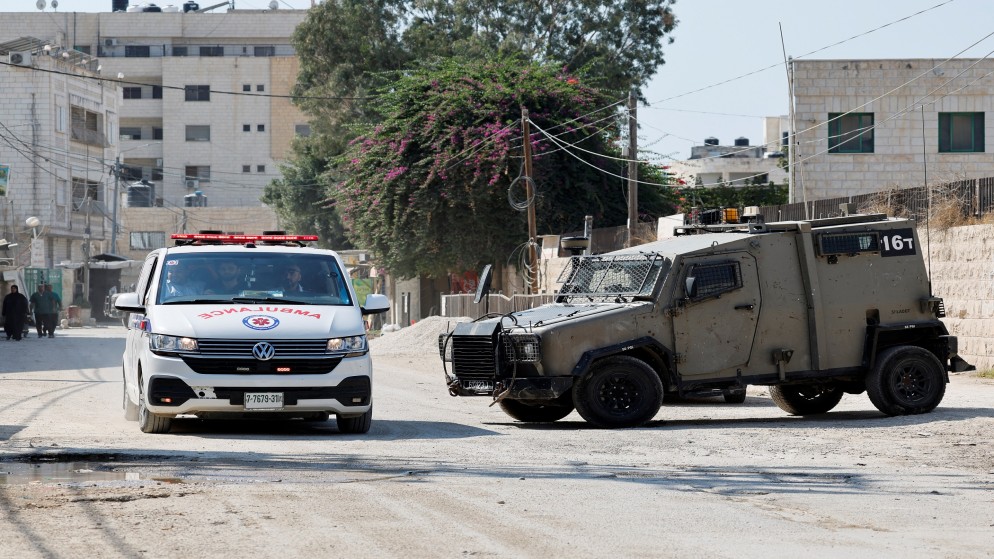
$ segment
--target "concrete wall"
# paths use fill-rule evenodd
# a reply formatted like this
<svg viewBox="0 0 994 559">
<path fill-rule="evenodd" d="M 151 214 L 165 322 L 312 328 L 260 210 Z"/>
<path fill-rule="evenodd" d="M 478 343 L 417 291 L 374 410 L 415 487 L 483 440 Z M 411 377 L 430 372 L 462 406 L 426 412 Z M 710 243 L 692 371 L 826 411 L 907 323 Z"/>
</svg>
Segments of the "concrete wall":
<svg viewBox="0 0 994 559">
<path fill-rule="evenodd" d="M 952 334 L 958 336 L 960 355 L 980 370 L 994 369 L 994 224 L 956 227 L 938 231 L 934 229 L 930 232 L 931 244 L 926 237 L 924 228 L 919 228 L 919 236 L 926 251 L 926 266 L 931 257 L 933 292 L 944 299 L 947 317 L 943 320 Z"/>
</svg>

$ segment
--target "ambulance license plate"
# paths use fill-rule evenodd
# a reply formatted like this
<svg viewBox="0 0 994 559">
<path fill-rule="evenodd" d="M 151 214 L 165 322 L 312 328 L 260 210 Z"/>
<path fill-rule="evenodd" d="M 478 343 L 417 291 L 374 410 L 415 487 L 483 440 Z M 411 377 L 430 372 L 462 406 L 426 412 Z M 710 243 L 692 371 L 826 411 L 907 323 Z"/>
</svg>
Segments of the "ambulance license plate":
<svg viewBox="0 0 994 559">
<path fill-rule="evenodd" d="M 271 392 L 267 393 L 247 393 L 244 394 L 244 410 L 282 410 L 284 406 L 284 394 Z"/>
</svg>

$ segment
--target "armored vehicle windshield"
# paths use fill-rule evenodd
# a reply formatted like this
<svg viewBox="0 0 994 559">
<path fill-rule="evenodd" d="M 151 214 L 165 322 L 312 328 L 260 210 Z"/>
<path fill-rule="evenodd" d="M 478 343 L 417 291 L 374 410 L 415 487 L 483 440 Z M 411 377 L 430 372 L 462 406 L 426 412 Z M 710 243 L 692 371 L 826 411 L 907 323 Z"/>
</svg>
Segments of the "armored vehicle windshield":
<svg viewBox="0 0 994 559">
<path fill-rule="evenodd" d="M 657 286 L 665 277 L 670 265 L 670 260 L 656 253 L 645 253 L 641 254 L 628 254 L 573 257 L 558 278 L 562 284 L 556 302 L 588 301 L 598 299 L 635 298 L 648 298 L 652 296 Z"/>
</svg>

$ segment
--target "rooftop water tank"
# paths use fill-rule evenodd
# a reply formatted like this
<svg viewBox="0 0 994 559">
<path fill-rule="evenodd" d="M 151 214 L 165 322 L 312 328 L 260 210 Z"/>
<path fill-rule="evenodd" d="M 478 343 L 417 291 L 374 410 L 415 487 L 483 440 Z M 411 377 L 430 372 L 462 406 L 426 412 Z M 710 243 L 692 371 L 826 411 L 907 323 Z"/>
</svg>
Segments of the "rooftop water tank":
<svg viewBox="0 0 994 559">
<path fill-rule="evenodd" d="M 148 12 L 161 13 L 162 9 L 155 4 L 150 3 L 142 6 L 142 11 L 148 13 Z"/>
<path fill-rule="evenodd" d="M 712 137 L 705 138 L 704 143 L 704 145 L 709 146 L 715 146 L 719 145 L 719 141 L 718 138 L 712 136 Z"/>
<path fill-rule="evenodd" d="M 749 140 L 748 138 L 744 137 L 739 137 L 734 141 L 734 145 L 737 147 L 746 147 L 750 145 Z"/>
<path fill-rule="evenodd" d="M 165 13 L 178 13 L 179 11 L 179 7 L 170 4 L 162 8 L 162 12 Z"/>
<path fill-rule="evenodd" d="M 136 5 L 130 5 L 126 10 L 126 12 L 139 12 L 143 11 L 143 7 Z"/>
<path fill-rule="evenodd" d="M 129 0 L 112 0 L 112 12 L 127 11 L 129 4 Z"/>
<path fill-rule="evenodd" d="M 199 6 L 197 2 L 187 1 L 189 2 L 184 2 L 183 7 L 183 13 L 199 10 Z"/>
</svg>

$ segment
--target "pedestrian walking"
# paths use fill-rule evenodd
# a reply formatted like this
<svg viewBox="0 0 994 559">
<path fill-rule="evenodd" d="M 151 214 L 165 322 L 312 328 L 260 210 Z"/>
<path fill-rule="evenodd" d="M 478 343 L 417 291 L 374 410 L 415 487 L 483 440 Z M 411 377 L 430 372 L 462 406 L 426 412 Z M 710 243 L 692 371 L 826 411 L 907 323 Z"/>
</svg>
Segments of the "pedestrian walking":
<svg viewBox="0 0 994 559">
<path fill-rule="evenodd" d="M 44 337 L 46 330 L 46 319 L 47 315 L 50 311 L 50 299 L 46 297 L 45 284 L 42 283 L 38 285 L 37 291 L 31 294 L 29 301 L 29 310 L 33 313 L 34 317 L 35 327 L 39 338 Z"/>
<path fill-rule="evenodd" d="M 8 340 L 12 338 L 15 340 L 21 340 L 25 322 L 28 314 L 29 306 L 28 299 L 20 292 L 17 285 L 12 285 L 8 294 L 4 297 L 0 311 L 0 315 L 4 317 L 4 329 Z"/>
<path fill-rule="evenodd" d="M 62 301 L 60 296 L 54 291 L 52 285 L 49 283 L 44 285 L 45 293 L 45 297 L 49 305 L 49 311 L 45 318 L 45 329 L 49 338 L 55 338 L 54 334 L 58 321 L 58 316 L 62 309 Z"/>
</svg>

